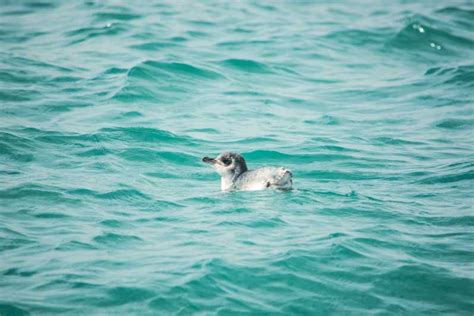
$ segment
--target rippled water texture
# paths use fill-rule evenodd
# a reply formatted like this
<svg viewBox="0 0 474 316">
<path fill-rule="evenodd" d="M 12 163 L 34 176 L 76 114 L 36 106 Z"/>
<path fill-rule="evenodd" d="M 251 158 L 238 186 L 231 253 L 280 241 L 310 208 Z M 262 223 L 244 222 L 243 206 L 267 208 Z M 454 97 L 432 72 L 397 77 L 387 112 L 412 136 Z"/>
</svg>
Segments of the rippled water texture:
<svg viewBox="0 0 474 316">
<path fill-rule="evenodd" d="M 60 1 L 46 2 L 2 0 L 0 10 L 0 314 L 167 315 L 253 313 L 326 315 L 415 314 L 472 315 L 474 308 L 474 180 L 474 6 L 472 1 L 237 1 Z M 251 168 L 268 165 L 285 166 L 293 171 L 296 189 L 291 192 L 272 191 L 220 193 L 218 175 L 199 160 L 226 150 L 242 152 Z"/>
</svg>

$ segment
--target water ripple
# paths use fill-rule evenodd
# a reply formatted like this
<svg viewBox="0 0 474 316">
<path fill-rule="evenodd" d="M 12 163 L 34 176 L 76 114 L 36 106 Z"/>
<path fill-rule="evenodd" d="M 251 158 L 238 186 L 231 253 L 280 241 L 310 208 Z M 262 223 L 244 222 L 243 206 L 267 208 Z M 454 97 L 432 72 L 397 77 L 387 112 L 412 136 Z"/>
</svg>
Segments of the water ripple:
<svg viewBox="0 0 474 316">
<path fill-rule="evenodd" d="M 138 4 L 100 1 L 69 2 L 47 1 L 3 1 L 0 7 L 0 224 L 0 315 L 68 314 L 72 315 L 213 314 L 350 314 L 472 314 L 474 280 L 472 268 L 473 241 L 474 121 L 472 108 L 474 25 L 473 1 L 389 1 L 377 3 L 303 1 L 259 2 L 142 1 Z M 282 166 L 293 170 L 295 187 L 293 191 L 221 192 L 219 175 L 200 159 L 224 151 L 242 152 L 249 167 Z"/>
</svg>

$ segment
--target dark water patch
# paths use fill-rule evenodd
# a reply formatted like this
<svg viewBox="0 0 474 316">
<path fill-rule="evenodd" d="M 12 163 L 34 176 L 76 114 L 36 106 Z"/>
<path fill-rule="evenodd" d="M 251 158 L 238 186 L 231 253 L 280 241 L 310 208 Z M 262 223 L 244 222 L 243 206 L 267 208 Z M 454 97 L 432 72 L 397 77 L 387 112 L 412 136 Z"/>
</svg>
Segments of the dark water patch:
<svg viewBox="0 0 474 316">
<path fill-rule="evenodd" d="M 251 213 L 252 211 L 252 209 L 243 207 L 238 207 L 240 208 L 234 208 L 218 210 L 217 210 L 212 213 L 218 215 L 235 214 L 240 214 Z"/>
<path fill-rule="evenodd" d="M 181 218 L 180 217 L 164 216 L 157 216 L 150 219 L 147 219 L 146 222 L 151 221 L 153 221 L 161 223 L 173 223 L 177 224 L 181 222 Z M 144 220 L 145 219 L 140 219 L 136 222 L 143 222 Z"/>
<path fill-rule="evenodd" d="M 118 306 L 126 304 L 146 301 L 156 294 L 152 291 L 144 288 L 130 287 L 115 287 L 107 290 L 107 297 L 102 300 L 97 301 L 97 306 Z"/>
<path fill-rule="evenodd" d="M 49 2 L 33 1 L 26 1 L 28 2 L 24 2 L 23 5 L 24 6 L 28 8 L 37 9 L 51 9 L 57 7 L 57 4 Z"/>
<path fill-rule="evenodd" d="M 18 306 L 18 304 L 14 303 L 9 304 L 5 304 L 5 301 L 1 300 L 3 301 L 0 305 L 0 314 L 10 316 L 27 316 L 31 315 L 29 311 L 27 309 L 23 309 Z"/>
<path fill-rule="evenodd" d="M 168 172 L 147 172 L 143 175 L 155 178 L 160 178 L 158 179 L 165 178 L 172 178 L 176 176 L 174 173 Z"/>
<path fill-rule="evenodd" d="M 219 47 L 235 48 L 237 50 L 241 50 L 243 46 L 264 46 L 273 43 L 272 41 L 268 40 L 246 40 L 244 41 L 228 41 L 220 42 L 216 45 Z"/>
<path fill-rule="evenodd" d="M 375 31 L 367 30 L 361 30 L 355 29 L 332 32 L 321 38 L 334 41 L 340 44 L 346 44 L 357 47 L 364 46 L 371 46 L 382 47 L 385 39 L 391 30 L 388 27 L 387 29 Z"/>
<path fill-rule="evenodd" d="M 67 67 L 57 64 L 55 64 L 41 60 L 14 55 L 6 54 L 3 59 L 4 63 L 15 68 L 12 69 L 23 69 L 26 67 L 28 69 L 23 71 L 32 72 L 33 70 L 38 71 L 42 70 L 41 73 L 48 73 L 51 71 L 55 71 L 65 73 L 70 73 L 79 70 L 84 70 L 79 67 Z"/>
<path fill-rule="evenodd" d="M 458 54 L 465 51 L 466 53 L 474 47 L 474 41 L 471 39 L 459 36 L 449 31 L 441 29 L 436 23 L 423 17 L 419 17 L 408 24 L 394 36 L 395 37 L 388 42 L 388 46 L 414 52 L 418 52 L 420 57 L 424 57 L 432 60 L 435 55 L 439 57 L 446 57 Z"/>
<path fill-rule="evenodd" d="M 138 111 L 127 111 L 129 112 L 124 112 L 120 113 L 120 117 L 125 118 L 137 118 L 145 116 L 140 112 Z"/>
<path fill-rule="evenodd" d="M 342 146 L 332 145 L 323 145 L 325 146 L 320 146 L 317 148 L 321 148 L 319 149 L 324 150 L 336 152 L 359 152 L 361 151 L 353 148 L 347 148 Z"/>
<path fill-rule="evenodd" d="M 249 90 L 245 91 L 239 90 L 234 90 L 230 91 L 225 91 L 224 94 L 230 96 L 235 96 L 242 97 L 240 96 L 255 97 L 268 97 L 269 95 L 260 91 Z M 270 114 L 268 113 L 263 113 L 266 114 Z"/>
<path fill-rule="evenodd" d="M 124 74 L 128 72 L 128 69 L 126 68 L 112 67 L 110 68 L 109 68 L 102 74 L 107 75 L 111 75 Z"/>
<path fill-rule="evenodd" d="M 123 221 L 115 220 L 104 220 L 100 222 L 101 225 L 112 228 L 117 228 L 130 227 L 130 224 L 127 223 Z"/>
<path fill-rule="evenodd" d="M 4 32 L 0 31 L 0 38 L 4 43 L 8 43 L 17 44 L 25 42 L 25 43 L 33 39 L 36 39 L 41 36 L 47 34 L 46 32 L 23 32 L 10 30 L 9 32 Z"/>
<path fill-rule="evenodd" d="M 425 177 L 417 182 L 423 184 L 434 184 L 453 183 L 462 181 L 466 181 L 473 180 L 474 178 L 474 169 L 458 172 L 455 171 L 445 174 L 438 175 Z"/>
<path fill-rule="evenodd" d="M 4 251 L 17 249 L 22 247 L 25 246 L 36 244 L 36 242 L 28 239 L 18 238 L 10 238 L 12 237 L 6 238 L 0 237 L 0 251 Z"/>
<path fill-rule="evenodd" d="M 422 221 L 431 225 L 442 227 L 470 227 L 474 226 L 474 216 L 470 215 L 464 216 L 423 216 L 418 219 Z"/>
<path fill-rule="evenodd" d="M 21 173 L 21 172 L 14 170 L 0 170 L 0 175 L 12 176 L 13 175 L 20 175 Z"/>
<path fill-rule="evenodd" d="M 297 176 L 303 178 L 315 179 L 334 180 L 372 180 L 381 178 L 381 175 L 379 175 L 372 173 L 350 172 L 345 172 L 334 170 L 335 171 L 325 170 L 317 170 L 313 171 L 298 171 Z"/>
<path fill-rule="evenodd" d="M 67 83 L 72 82 L 74 83 L 79 81 L 83 79 L 81 77 L 71 76 L 57 76 L 47 80 L 47 82 L 52 84 L 57 83 L 61 84 L 62 83 Z"/>
<path fill-rule="evenodd" d="M 441 167 L 446 170 L 459 170 L 463 169 L 464 170 L 469 169 L 473 169 L 474 167 L 474 162 L 468 161 L 459 161 L 455 162 L 449 163 Z"/>
<path fill-rule="evenodd" d="M 163 142 L 176 144 L 189 145 L 194 143 L 193 139 L 189 137 L 176 135 L 168 131 L 153 128 L 139 127 L 112 127 L 108 128 L 103 128 L 98 131 L 109 139 L 131 142 L 157 143 L 163 143 Z"/>
<path fill-rule="evenodd" d="M 286 161 L 294 163 L 309 163 L 318 161 L 339 160 L 346 160 L 355 159 L 350 156 L 339 154 L 338 155 L 334 154 L 287 154 L 276 151 L 257 150 L 248 153 L 244 153 L 245 158 L 249 160 L 258 161 L 262 161 L 270 163 L 273 163 L 277 161 L 281 163 Z"/>
<path fill-rule="evenodd" d="M 453 23 L 461 28 L 466 28 L 464 29 L 470 30 L 474 29 L 474 10 L 468 7 L 463 7 L 449 6 L 434 11 L 438 14 L 441 15 L 447 20 L 451 23 Z"/>
<path fill-rule="evenodd" d="M 35 10 L 27 9 L 13 9 L 11 10 L 2 10 L 2 15 L 9 16 L 19 16 L 31 14 L 36 12 Z"/>
<path fill-rule="evenodd" d="M 17 134 L 22 135 L 28 136 L 28 139 L 32 139 L 36 141 L 53 144 L 63 145 L 74 144 L 80 145 L 83 143 L 97 143 L 99 140 L 96 134 L 87 134 L 71 133 L 49 130 L 45 130 L 34 128 L 28 127 L 17 130 Z"/>
<path fill-rule="evenodd" d="M 238 139 L 234 140 L 234 139 L 223 141 L 215 141 L 212 143 L 217 143 L 229 145 L 236 145 L 240 144 L 245 145 L 255 144 L 274 143 L 278 143 L 278 140 L 275 139 L 271 137 L 266 137 L 263 136 L 259 137 L 250 137 Z"/>
<path fill-rule="evenodd" d="M 217 24 L 211 21 L 197 20 L 190 20 L 186 22 L 196 26 L 212 27 L 216 25 Z"/>
<path fill-rule="evenodd" d="M 148 51 L 157 51 L 168 48 L 172 48 L 176 46 L 177 45 L 176 43 L 164 42 L 158 42 L 154 41 L 156 42 L 151 42 L 128 46 L 131 48 L 139 50 Z"/>
<path fill-rule="evenodd" d="M 219 285 L 215 279 L 219 272 L 219 268 L 214 268 L 214 266 L 210 263 L 204 265 L 201 269 L 203 272 L 197 275 L 185 283 L 181 285 L 172 288 L 169 294 L 170 296 L 174 296 L 179 295 L 179 293 L 185 292 L 190 293 L 190 297 L 188 299 L 192 301 L 206 300 L 221 296 L 225 294 L 225 291 Z M 220 273 L 226 273 L 222 269 Z M 212 304 L 212 300 L 208 303 Z M 191 306 L 194 304 L 190 304 Z M 188 312 L 192 310 L 188 310 Z"/>
<path fill-rule="evenodd" d="M 129 161 L 146 162 L 151 163 L 155 163 L 159 161 L 164 161 L 174 165 L 181 165 L 196 166 L 201 165 L 200 158 L 179 152 L 160 151 L 156 150 L 141 148 L 131 148 L 119 151 L 117 155 Z"/>
<path fill-rule="evenodd" d="M 69 282 L 69 286 L 74 289 L 96 289 L 102 287 L 102 286 L 103 285 L 89 282 L 83 282 L 77 281 L 75 282 Z"/>
<path fill-rule="evenodd" d="M 142 17 L 142 15 L 141 14 L 129 13 L 106 12 L 100 12 L 92 14 L 97 18 L 98 21 L 103 21 L 108 22 L 112 20 L 124 21 L 128 21 L 138 19 Z"/>
<path fill-rule="evenodd" d="M 34 83 L 43 81 L 47 77 L 37 75 L 37 74 L 30 72 L 22 70 L 14 69 L 9 69 L 7 70 L 0 70 L 0 81 L 4 82 L 5 83 L 16 83 L 23 84 Z"/>
<path fill-rule="evenodd" d="M 474 126 L 474 120 L 470 119 L 448 119 L 450 118 L 437 122 L 435 125 L 436 127 L 444 129 L 450 129 L 448 130 L 455 129 L 470 129 L 471 131 Z"/>
<path fill-rule="evenodd" d="M 128 26 L 124 24 L 120 23 L 111 23 L 101 27 L 86 27 L 66 32 L 65 35 L 74 39 L 67 44 L 70 45 L 75 45 L 94 38 L 108 36 L 112 36 L 120 34 L 128 30 Z"/>
<path fill-rule="evenodd" d="M 322 263 L 328 263 L 337 260 L 346 258 L 347 259 L 357 260 L 367 258 L 365 257 L 369 257 L 360 249 L 343 241 L 337 242 L 332 244 L 327 248 L 321 251 L 320 255 Z"/>
<path fill-rule="evenodd" d="M 212 128 L 192 128 L 194 129 L 189 129 L 185 131 L 188 132 L 203 133 L 210 134 L 218 134 L 220 133 L 219 130 Z"/>
<path fill-rule="evenodd" d="M 93 106 L 94 104 L 95 103 L 91 102 L 80 100 L 63 100 L 59 101 L 51 101 L 44 105 L 43 108 L 44 109 L 48 111 L 58 113 L 62 113 L 77 109 Z M 73 93 L 82 91 L 82 89 L 73 89 L 73 91 L 63 91 L 69 93 Z M 69 90 L 71 89 L 66 89 Z"/>
<path fill-rule="evenodd" d="M 243 226 L 256 229 L 265 229 L 281 227 L 287 225 L 285 221 L 280 218 L 274 217 L 275 218 L 263 219 L 249 220 L 229 221 L 225 221 L 221 222 L 218 226 Z M 242 214 L 242 211 L 237 213 Z"/>
<path fill-rule="evenodd" d="M 328 125 L 330 126 L 335 125 L 339 125 L 344 121 L 339 118 L 329 115 L 324 115 L 319 118 L 320 119 L 314 120 L 304 120 L 303 122 L 307 124 L 314 125 Z"/>
<path fill-rule="evenodd" d="M 100 148 L 89 149 L 76 153 L 75 155 L 79 157 L 93 157 L 104 156 L 112 153 L 113 152 L 103 147 Z"/>
<path fill-rule="evenodd" d="M 393 298 L 398 298 L 402 300 L 421 302 L 425 307 L 424 311 L 430 313 L 443 311 L 448 313 L 459 312 L 470 312 L 474 307 L 474 305 L 469 298 L 472 293 L 474 286 L 472 279 L 455 276 L 442 269 L 427 265 L 404 265 L 380 275 L 373 283 L 375 292 L 383 295 L 389 295 Z M 430 289 L 430 291 L 421 290 L 426 287 Z M 423 284 L 422 289 L 419 284 Z"/>
<path fill-rule="evenodd" d="M 75 240 L 71 240 L 73 241 L 69 241 L 62 243 L 55 248 L 56 251 L 68 251 L 87 250 L 97 250 L 98 248 L 88 243 L 83 242 Z"/>
<path fill-rule="evenodd" d="M 167 102 L 176 101 L 177 97 L 169 97 L 154 90 L 141 86 L 137 86 L 131 85 L 133 86 L 126 86 L 122 88 L 112 96 L 111 100 L 121 101 L 127 103 L 133 103 L 147 101 L 155 103 L 158 102 Z"/>
<path fill-rule="evenodd" d="M 290 250 L 280 255 L 278 259 L 272 262 L 272 266 L 288 268 L 290 270 L 295 270 L 302 269 L 308 271 L 310 271 L 318 268 L 319 262 L 315 258 L 315 254 L 307 251 L 299 250 Z"/>
<path fill-rule="evenodd" d="M 263 63 L 258 62 L 253 60 L 243 59 L 226 59 L 226 60 L 219 62 L 219 64 L 228 68 L 243 71 L 243 72 L 256 73 L 267 74 L 272 73 L 270 67 Z"/>
<path fill-rule="evenodd" d="M 378 220 L 387 219 L 399 220 L 400 214 L 394 212 L 388 209 L 382 205 L 378 206 L 373 205 L 373 207 L 369 208 L 365 207 L 369 204 L 357 204 L 365 206 L 360 206 L 348 207 L 345 206 L 337 208 L 327 208 L 329 207 L 318 208 L 318 213 L 324 216 L 342 218 L 377 218 Z M 360 197 L 355 193 L 342 194 L 334 192 L 324 192 L 324 195 L 333 196 L 338 196 L 345 197 L 349 201 L 359 201 Z"/>
<path fill-rule="evenodd" d="M 371 141 L 373 144 L 380 145 L 380 144 L 387 145 L 405 145 L 409 146 L 422 145 L 426 144 L 423 142 L 414 141 L 398 138 L 384 136 L 382 137 L 377 137 L 372 139 Z"/>
<path fill-rule="evenodd" d="M 11 102 L 25 102 L 41 98 L 42 94 L 38 91 L 34 90 L 16 89 L 2 89 L 0 92 L 0 101 Z"/>
<path fill-rule="evenodd" d="M 432 77 L 438 77 L 443 79 L 442 84 L 449 85 L 461 86 L 470 87 L 470 88 L 474 87 L 474 65 L 462 65 L 455 67 L 433 67 L 429 69 L 425 72 L 425 76 Z"/>
<path fill-rule="evenodd" d="M 5 276 L 13 276 L 28 277 L 32 276 L 38 273 L 37 271 L 32 271 L 24 270 L 16 268 L 13 268 L 9 269 L 2 274 Z"/>
<path fill-rule="evenodd" d="M 49 212 L 42 212 L 44 213 L 39 213 L 34 215 L 35 218 L 44 219 L 63 219 L 70 218 L 72 217 L 66 214 L 55 212 L 57 213 Z"/>
<path fill-rule="evenodd" d="M 437 107 L 446 107 L 451 106 L 460 105 L 464 104 L 464 102 L 456 100 L 454 100 L 450 98 L 445 98 L 437 96 L 431 95 L 420 95 L 416 97 L 416 103 L 424 106 Z"/>
<path fill-rule="evenodd" d="M 82 188 L 83 189 L 75 189 L 67 191 L 69 195 L 70 194 L 74 196 L 87 196 L 92 197 L 97 199 L 110 200 L 128 201 L 139 200 L 150 200 L 151 198 L 147 195 L 135 189 L 124 189 L 116 190 L 104 193 L 100 193 L 96 191 Z"/>
<path fill-rule="evenodd" d="M 117 247 L 121 245 L 127 245 L 135 243 L 138 243 L 143 241 L 142 239 L 136 236 L 132 235 L 128 235 L 112 233 L 104 233 L 102 234 L 94 237 L 92 240 L 98 244 L 105 246 L 110 246 Z"/>
<path fill-rule="evenodd" d="M 185 207 L 184 206 L 184 205 L 170 201 L 154 198 L 147 208 L 144 208 L 140 209 L 141 211 L 154 213 L 161 210 L 174 209 L 174 210 Z"/>
<path fill-rule="evenodd" d="M 0 190 L 0 198 L 5 199 L 15 199 L 30 198 L 34 197 L 39 198 L 57 200 L 64 200 L 65 198 L 61 192 L 57 188 L 38 185 L 23 185 L 11 188 L 2 190 Z"/>
<path fill-rule="evenodd" d="M 35 143 L 28 138 L 19 136 L 12 133 L 0 132 L 0 157 L 4 157 L 13 161 L 26 162 L 30 162 L 34 160 L 34 156 L 31 152 L 35 147 Z"/>
<path fill-rule="evenodd" d="M 217 79 L 222 77 L 219 73 L 185 63 L 171 62 L 170 63 L 164 62 L 152 61 L 148 60 L 130 69 L 127 77 L 134 78 L 154 80 L 164 80 L 167 76 L 175 79 L 180 78 L 209 79 Z"/>
<path fill-rule="evenodd" d="M 191 38 L 195 38 L 204 37 L 202 38 L 208 37 L 208 33 L 199 31 L 187 31 L 186 34 L 190 36 Z"/>
</svg>

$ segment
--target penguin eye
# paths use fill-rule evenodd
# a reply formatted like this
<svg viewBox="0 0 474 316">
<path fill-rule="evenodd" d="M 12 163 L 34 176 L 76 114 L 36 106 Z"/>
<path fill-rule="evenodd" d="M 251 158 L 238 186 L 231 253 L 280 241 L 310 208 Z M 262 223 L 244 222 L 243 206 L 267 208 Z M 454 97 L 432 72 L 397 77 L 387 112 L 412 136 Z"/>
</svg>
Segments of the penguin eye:
<svg viewBox="0 0 474 316">
<path fill-rule="evenodd" d="M 226 164 L 226 166 L 231 164 L 231 159 L 229 158 L 223 158 L 222 161 L 225 166 Z"/>
</svg>

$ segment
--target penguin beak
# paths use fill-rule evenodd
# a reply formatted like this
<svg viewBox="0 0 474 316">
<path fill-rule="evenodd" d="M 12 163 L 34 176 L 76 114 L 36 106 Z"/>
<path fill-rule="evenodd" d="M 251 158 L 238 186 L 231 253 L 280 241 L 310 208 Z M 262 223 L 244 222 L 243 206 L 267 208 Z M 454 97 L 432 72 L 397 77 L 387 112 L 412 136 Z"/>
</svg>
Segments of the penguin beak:
<svg viewBox="0 0 474 316">
<path fill-rule="evenodd" d="M 206 157 L 205 157 L 201 160 L 205 163 L 212 164 L 216 163 L 216 160 L 212 158 Z"/>
</svg>

